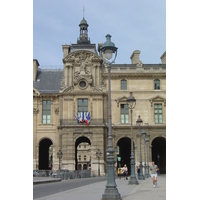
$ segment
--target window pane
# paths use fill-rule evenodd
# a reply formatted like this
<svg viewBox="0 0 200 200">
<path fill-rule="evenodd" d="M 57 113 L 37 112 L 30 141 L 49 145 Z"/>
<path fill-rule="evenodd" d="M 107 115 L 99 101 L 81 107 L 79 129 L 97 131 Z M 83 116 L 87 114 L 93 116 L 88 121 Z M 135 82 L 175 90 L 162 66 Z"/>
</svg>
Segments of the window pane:
<svg viewBox="0 0 200 200">
<path fill-rule="evenodd" d="M 127 81 L 125 80 L 121 80 L 121 90 L 126 90 L 127 88 Z"/>
<path fill-rule="evenodd" d="M 124 84 L 124 90 L 128 89 L 127 88 L 127 81 L 125 79 Z"/>
<path fill-rule="evenodd" d="M 125 114 L 129 114 L 129 111 L 127 103 L 125 106 Z"/>
<path fill-rule="evenodd" d="M 47 118 L 47 124 L 50 124 L 50 119 L 48 120 Z"/>
<path fill-rule="evenodd" d="M 46 101 L 43 101 L 43 107 L 47 108 L 46 107 Z"/>
<path fill-rule="evenodd" d="M 43 124 L 46 124 L 46 120 L 43 119 Z"/>
<path fill-rule="evenodd" d="M 82 99 L 78 99 L 78 105 L 82 105 Z"/>
<path fill-rule="evenodd" d="M 121 123 L 124 123 L 124 115 L 121 115 Z"/>
<path fill-rule="evenodd" d="M 51 101 L 47 101 L 47 109 L 50 109 L 51 107 Z"/>
<path fill-rule="evenodd" d="M 155 115 L 155 123 L 158 123 L 158 115 Z"/>
<path fill-rule="evenodd" d="M 84 106 L 87 106 L 88 104 L 88 100 L 86 99 L 84 99 Z"/>
<path fill-rule="evenodd" d="M 127 115 L 125 115 L 125 120 L 126 118 L 125 123 L 128 123 L 129 120 L 129 116 Z"/>
</svg>

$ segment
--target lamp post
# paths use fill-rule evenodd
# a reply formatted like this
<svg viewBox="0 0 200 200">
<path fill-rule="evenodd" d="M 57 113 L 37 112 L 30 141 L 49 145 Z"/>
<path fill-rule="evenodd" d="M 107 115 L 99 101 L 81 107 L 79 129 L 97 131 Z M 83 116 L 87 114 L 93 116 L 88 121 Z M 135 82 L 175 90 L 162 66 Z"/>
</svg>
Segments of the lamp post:
<svg viewBox="0 0 200 200">
<path fill-rule="evenodd" d="M 140 166 L 139 164 L 140 168 L 140 173 L 138 179 L 140 180 L 144 180 L 145 178 L 143 175 L 143 169 L 142 162 L 141 147 L 141 138 L 140 127 L 143 122 L 141 118 L 140 119 L 140 115 L 139 115 L 137 120 L 136 123 L 139 127 L 139 131 L 140 141 Z"/>
<path fill-rule="evenodd" d="M 145 141 L 147 148 L 147 178 L 150 177 L 149 172 L 149 165 L 148 152 L 148 145 L 149 139 L 146 135 L 145 140 Z"/>
<path fill-rule="evenodd" d="M 145 168 L 144 173 L 144 177 L 147 178 L 146 167 L 146 161 L 145 148 L 145 139 L 146 133 L 144 129 L 143 128 L 142 135 L 143 137 L 144 135 L 144 170 Z"/>
<path fill-rule="evenodd" d="M 59 171 L 60 169 L 60 161 L 63 155 L 62 151 L 60 149 L 57 153 L 57 157 L 59 158 Z"/>
<path fill-rule="evenodd" d="M 99 148 L 96 153 L 96 155 L 98 159 L 98 176 L 100 176 L 100 158 L 102 155 L 102 153 Z"/>
<path fill-rule="evenodd" d="M 100 54 L 103 60 L 103 65 L 107 66 L 108 72 L 108 139 L 107 158 L 107 174 L 108 172 L 106 188 L 103 195 L 102 196 L 102 200 L 112 200 L 110 199 L 117 200 L 121 200 L 121 196 L 118 192 L 117 186 L 115 180 L 115 168 L 114 163 L 115 165 L 114 155 L 113 142 L 112 131 L 112 127 L 111 108 L 111 83 L 110 78 L 111 64 L 115 61 L 117 54 L 117 48 L 113 42 L 111 42 L 111 36 L 112 35 L 108 34 L 104 37 L 106 37 L 106 42 L 104 43 L 100 49 Z M 114 57 L 115 56 L 113 60 L 112 59 L 114 53 Z"/>
<path fill-rule="evenodd" d="M 131 111 L 131 155 L 130 159 L 131 169 L 131 175 L 129 180 L 129 184 L 139 184 L 137 178 L 136 180 L 135 169 L 135 162 L 134 157 L 133 142 L 133 136 L 132 121 L 132 116 L 133 108 L 135 107 L 136 103 L 136 99 L 132 96 L 132 92 L 130 92 L 130 96 L 127 98 L 127 102 L 129 106 L 129 108 Z"/>
</svg>

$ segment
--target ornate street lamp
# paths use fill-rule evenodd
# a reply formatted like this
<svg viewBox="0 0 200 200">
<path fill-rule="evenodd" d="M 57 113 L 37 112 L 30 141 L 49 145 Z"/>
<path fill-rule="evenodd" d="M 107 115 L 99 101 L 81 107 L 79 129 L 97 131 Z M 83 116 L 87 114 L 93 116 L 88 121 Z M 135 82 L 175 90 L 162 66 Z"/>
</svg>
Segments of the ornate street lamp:
<svg viewBox="0 0 200 200">
<path fill-rule="evenodd" d="M 59 171 L 60 169 L 60 161 L 63 155 L 62 151 L 60 149 L 57 153 L 57 157 L 59 158 Z"/>
<path fill-rule="evenodd" d="M 98 176 L 100 176 L 100 158 L 102 155 L 102 153 L 99 148 L 96 153 L 96 155 L 98 159 Z"/>
<path fill-rule="evenodd" d="M 131 175 L 129 180 L 129 184 L 139 184 L 137 178 L 136 180 L 135 169 L 135 162 L 134 157 L 133 142 L 133 136 L 132 121 L 132 116 L 133 108 L 135 108 L 136 103 L 136 99 L 132 96 L 132 92 L 130 92 L 130 96 L 127 98 L 127 102 L 129 106 L 129 108 L 131 111 L 131 155 L 130 159 L 131 169 Z"/>
<path fill-rule="evenodd" d="M 149 164 L 148 151 L 148 146 L 149 140 L 148 136 L 145 137 L 145 141 L 147 148 L 147 178 L 150 177 L 149 172 Z"/>
<path fill-rule="evenodd" d="M 145 169 L 144 173 L 144 177 L 147 178 L 146 167 L 146 161 L 145 148 L 145 143 L 146 133 L 144 129 L 143 128 L 142 135 L 143 137 L 144 135 L 144 169 Z"/>
<path fill-rule="evenodd" d="M 140 166 L 139 164 L 140 169 L 140 173 L 138 179 L 140 180 L 144 180 L 145 178 L 143 175 L 143 167 L 142 162 L 141 147 L 141 138 L 140 127 L 143 122 L 141 118 L 140 119 L 140 115 L 139 115 L 137 120 L 136 123 L 139 127 L 139 131 L 140 141 Z"/>
<path fill-rule="evenodd" d="M 106 41 L 102 46 L 100 49 L 100 54 L 103 60 L 103 64 L 108 67 L 108 139 L 107 158 L 107 174 L 108 172 L 106 188 L 103 195 L 102 196 L 102 200 L 121 200 L 121 196 L 118 192 L 117 186 L 115 180 L 115 168 L 114 163 L 115 165 L 114 154 L 113 142 L 112 131 L 112 127 L 111 108 L 111 87 L 110 78 L 111 64 L 115 61 L 117 54 L 117 48 L 113 42 L 111 42 L 111 36 L 112 35 L 108 34 L 104 37 L 106 37 Z M 113 55 L 114 53 L 114 59 L 112 59 Z"/>
</svg>

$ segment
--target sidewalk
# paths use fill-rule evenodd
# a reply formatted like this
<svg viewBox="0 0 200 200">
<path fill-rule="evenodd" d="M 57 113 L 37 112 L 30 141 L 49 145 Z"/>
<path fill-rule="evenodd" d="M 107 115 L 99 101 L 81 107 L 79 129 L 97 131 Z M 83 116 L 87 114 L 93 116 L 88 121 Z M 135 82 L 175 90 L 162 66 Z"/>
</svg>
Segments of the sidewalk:
<svg viewBox="0 0 200 200">
<path fill-rule="evenodd" d="M 166 175 L 161 175 L 159 176 L 158 177 L 158 186 L 155 188 L 153 188 L 152 179 L 150 178 L 145 179 L 147 180 L 140 181 L 139 179 L 139 185 L 128 185 L 128 181 L 123 179 L 116 179 L 117 188 L 119 193 L 120 193 L 123 200 L 147 200 L 151 199 L 158 200 L 166 200 Z M 48 196 L 35 199 L 33 200 L 67 200 L 65 199 L 81 200 L 85 199 L 90 200 L 101 200 L 102 196 L 104 192 L 107 181 L 103 181 L 97 183 L 77 188 L 63 192 L 57 193 L 53 195 Z"/>
</svg>

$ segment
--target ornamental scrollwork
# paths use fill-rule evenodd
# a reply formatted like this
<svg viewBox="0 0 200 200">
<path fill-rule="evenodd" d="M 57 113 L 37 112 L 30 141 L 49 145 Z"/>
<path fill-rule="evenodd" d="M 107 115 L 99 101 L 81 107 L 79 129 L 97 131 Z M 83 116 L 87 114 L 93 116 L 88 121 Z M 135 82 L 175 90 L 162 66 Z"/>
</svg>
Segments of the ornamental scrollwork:
<svg viewBox="0 0 200 200">
<path fill-rule="evenodd" d="M 38 108 L 33 108 L 33 114 L 38 114 L 39 110 Z"/>
<path fill-rule="evenodd" d="M 59 112 L 59 108 L 55 108 L 54 110 L 56 115 L 57 114 L 58 116 Z"/>
</svg>

